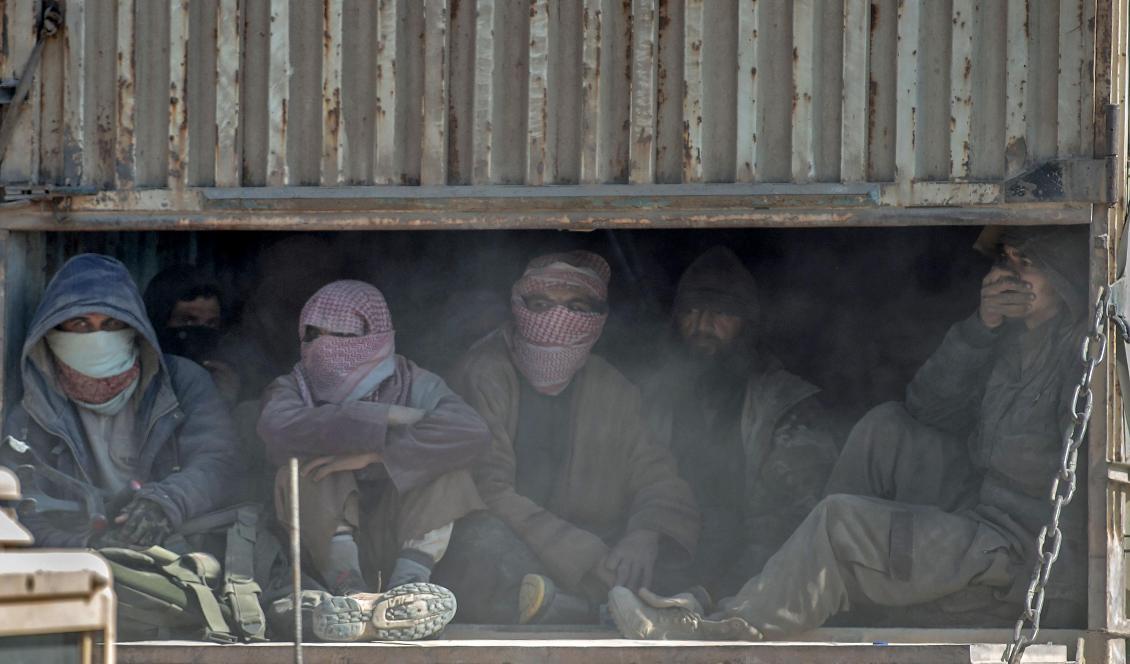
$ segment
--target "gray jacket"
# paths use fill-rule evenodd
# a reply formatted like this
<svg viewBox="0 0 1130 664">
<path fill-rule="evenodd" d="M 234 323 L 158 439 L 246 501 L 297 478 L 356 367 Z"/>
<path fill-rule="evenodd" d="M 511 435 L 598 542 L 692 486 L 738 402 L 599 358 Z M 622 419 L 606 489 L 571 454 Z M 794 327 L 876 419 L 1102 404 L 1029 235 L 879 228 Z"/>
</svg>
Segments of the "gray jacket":
<svg viewBox="0 0 1130 664">
<path fill-rule="evenodd" d="M 186 520 L 230 504 L 241 470 L 238 464 L 236 436 L 230 416 L 207 371 L 185 358 L 162 354 L 136 286 L 123 264 L 106 256 L 84 254 L 69 260 L 50 282 L 28 330 L 21 361 L 22 397 L 5 419 L 4 434 L 27 444 L 30 450 L 21 453 L 10 444 L 0 445 L 0 462 L 8 467 L 42 463 L 93 486 L 98 486 L 91 447 L 74 404 L 57 388 L 44 335 L 63 321 L 85 313 L 101 313 L 121 320 L 138 331 L 142 362 L 142 382 L 129 407 L 136 408 L 138 447 L 136 479 L 143 484 L 138 495 L 160 504 L 175 527 Z M 79 525 L 61 525 L 62 521 L 33 514 L 20 517 L 36 538 L 37 547 L 69 547 L 84 546 L 91 533 Z M 47 483 L 48 495 L 75 499 L 64 487 Z"/>
</svg>

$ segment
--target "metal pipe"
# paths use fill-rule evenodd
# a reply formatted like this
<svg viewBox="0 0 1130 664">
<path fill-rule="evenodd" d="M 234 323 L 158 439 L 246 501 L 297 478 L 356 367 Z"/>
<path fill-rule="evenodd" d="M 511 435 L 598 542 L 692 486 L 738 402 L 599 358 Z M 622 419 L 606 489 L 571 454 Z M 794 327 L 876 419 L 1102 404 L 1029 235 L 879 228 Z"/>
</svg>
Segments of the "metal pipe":
<svg viewBox="0 0 1130 664">
<path fill-rule="evenodd" d="M 295 664 L 302 664 L 303 660 L 302 649 L 302 632 L 301 573 L 300 542 L 299 489 L 299 464 L 297 458 L 291 458 L 289 462 L 290 504 L 290 512 L 289 516 L 291 537 L 291 551 L 294 617 L 294 658 Z"/>
</svg>

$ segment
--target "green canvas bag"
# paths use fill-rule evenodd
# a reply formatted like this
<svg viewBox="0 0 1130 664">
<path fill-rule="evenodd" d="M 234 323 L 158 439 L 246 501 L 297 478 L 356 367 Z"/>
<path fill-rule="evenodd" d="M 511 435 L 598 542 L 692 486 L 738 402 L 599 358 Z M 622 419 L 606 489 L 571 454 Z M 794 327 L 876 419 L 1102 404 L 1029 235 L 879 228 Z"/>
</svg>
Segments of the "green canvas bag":
<svg viewBox="0 0 1130 664">
<path fill-rule="evenodd" d="M 261 590 L 256 580 L 256 565 L 268 565 L 280 550 L 273 538 L 259 533 L 259 507 L 254 505 L 245 505 L 205 516 L 185 524 L 177 535 L 166 542 L 166 547 L 156 546 L 145 549 L 104 548 L 97 551 L 110 562 L 118 601 L 119 630 L 124 639 L 200 639 L 220 643 L 262 641 L 266 639 L 266 620 L 260 601 Z M 224 564 L 213 554 L 203 551 L 176 552 L 194 544 L 202 545 L 219 535 Z"/>
</svg>

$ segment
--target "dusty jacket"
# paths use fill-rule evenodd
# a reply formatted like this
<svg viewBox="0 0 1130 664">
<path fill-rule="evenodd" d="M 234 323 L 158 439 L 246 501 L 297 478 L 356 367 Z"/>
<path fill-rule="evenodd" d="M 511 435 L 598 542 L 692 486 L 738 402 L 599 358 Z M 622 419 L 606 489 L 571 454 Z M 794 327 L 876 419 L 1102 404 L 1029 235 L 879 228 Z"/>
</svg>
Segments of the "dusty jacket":
<svg viewBox="0 0 1130 664">
<path fill-rule="evenodd" d="M 175 526 L 183 521 L 229 504 L 242 470 L 237 462 L 235 433 L 228 412 L 206 370 L 183 358 L 161 354 L 154 331 L 146 316 L 142 299 L 124 265 L 106 256 L 82 255 L 67 262 L 51 282 L 30 325 L 21 361 L 23 396 L 6 419 L 4 433 L 28 444 L 38 457 L 57 470 L 93 485 L 97 485 L 91 449 L 74 404 L 57 388 L 44 335 L 63 321 L 85 313 L 101 313 L 121 320 L 138 331 L 142 362 L 142 384 L 128 408 L 136 407 L 140 440 L 136 479 L 144 483 L 139 495 L 160 503 Z M 22 519 L 36 537 L 38 546 L 61 547 L 84 546 L 89 532 L 63 528 L 41 516 L 31 515 Z M 8 445 L 0 453 L 0 462 L 11 466 L 29 463 L 30 452 L 19 455 Z M 52 487 L 51 495 L 74 498 L 59 487 Z"/>
<path fill-rule="evenodd" d="M 306 457 L 371 452 L 380 452 L 384 461 L 381 465 L 401 494 L 451 471 L 467 467 L 489 447 L 490 434 L 482 418 L 446 385 L 441 378 L 398 356 L 398 370 L 410 384 L 407 401 L 403 405 L 428 411 L 420 421 L 410 426 L 388 426 L 389 404 L 366 401 L 307 405 L 292 374 L 277 378 L 265 391 L 257 432 L 266 445 L 268 458 L 278 466 L 291 456 Z"/>
<path fill-rule="evenodd" d="M 952 327 L 938 350 L 929 358 L 908 387 L 906 407 L 913 416 L 924 423 L 967 440 L 972 461 L 982 477 L 977 515 L 1004 533 L 1027 560 L 1019 571 L 1018 585 L 1027 586 L 1029 565 L 1034 562 L 1035 536 L 1051 515 L 1048 490 L 1060 463 L 1063 433 L 1068 423 L 1071 392 L 1082 368 L 1077 352 L 1083 331 L 1065 315 L 1047 323 L 1042 335 L 1030 337 L 1028 366 L 1022 369 L 1022 327 L 1011 323 L 995 330 L 983 326 L 976 314 Z M 1086 591 L 1086 463 L 1079 464 L 1079 491 L 1062 516 L 1064 535 L 1063 552 L 1052 578 L 1052 595 L 1081 597 Z"/>
<path fill-rule="evenodd" d="M 477 343 L 455 369 L 451 384 L 487 421 L 493 438 L 490 453 L 475 466 L 475 480 L 485 504 L 523 538 L 559 583 L 574 589 L 610 549 L 601 536 L 646 528 L 666 536 L 684 556 L 690 556 L 696 546 L 699 518 L 689 486 L 678 477 L 673 459 L 667 450 L 653 444 L 643 422 L 639 392 L 607 362 L 594 354 L 574 377 L 575 400 L 571 447 L 545 507 L 515 492 L 516 461 L 513 444 L 517 429 L 520 383 L 500 329 Z"/>
<path fill-rule="evenodd" d="M 821 498 L 828 474 L 837 457 L 838 449 L 816 395 L 818 388 L 785 370 L 777 359 L 767 355 L 752 365 L 745 386 L 738 429 L 745 457 L 733 461 L 744 465 L 746 498 L 742 509 L 748 542 L 746 551 L 740 554 L 738 564 L 746 577 L 759 570 Z M 659 443 L 673 445 L 675 413 L 681 409 L 697 407 L 695 370 L 673 358 L 645 388 L 644 401 L 648 422 Z M 715 574 L 724 575 L 726 570 L 715 570 Z M 704 514 L 704 524 L 710 520 Z"/>
</svg>

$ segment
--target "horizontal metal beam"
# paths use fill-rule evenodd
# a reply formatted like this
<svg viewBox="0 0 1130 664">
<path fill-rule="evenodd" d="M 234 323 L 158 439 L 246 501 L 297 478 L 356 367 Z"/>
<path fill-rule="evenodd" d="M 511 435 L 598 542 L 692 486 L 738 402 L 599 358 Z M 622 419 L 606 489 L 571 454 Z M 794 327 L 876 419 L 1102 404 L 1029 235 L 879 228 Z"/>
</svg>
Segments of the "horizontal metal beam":
<svg viewBox="0 0 1130 664">
<path fill-rule="evenodd" d="M 589 209 L 583 206 L 546 209 L 543 202 L 532 201 L 522 209 L 487 209 L 465 210 L 439 208 L 434 210 L 349 210 L 333 212 L 301 210 L 253 209 L 188 211 L 152 210 L 56 210 L 44 209 L 0 210 L 0 229 L 15 231 L 258 230 L 457 230 L 536 229 L 570 230 L 777 227 L 884 227 L 958 225 L 1017 225 L 1084 224 L 1089 222 L 1089 207 L 1048 207 L 914 208 L 830 207 L 808 208 L 770 207 L 636 207 Z"/>
<path fill-rule="evenodd" d="M 359 187 L 337 188 L 305 187 L 112 191 L 70 195 L 57 191 L 36 191 L 26 199 L 0 204 L 0 229 L 29 231 L 98 230 L 201 230 L 528 229 L 666 228 L 977 225 L 994 224 L 1089 224 L 1091 206 L 1064 202 L 1000 204 L 982 186 L 965 183 L 947 188 L 943 183 L 917 183 L 919 202 L 914 208 L 883 204 L 885 185 L 809 184 L 645 185 L 433 187 Z"/>
</svg>

